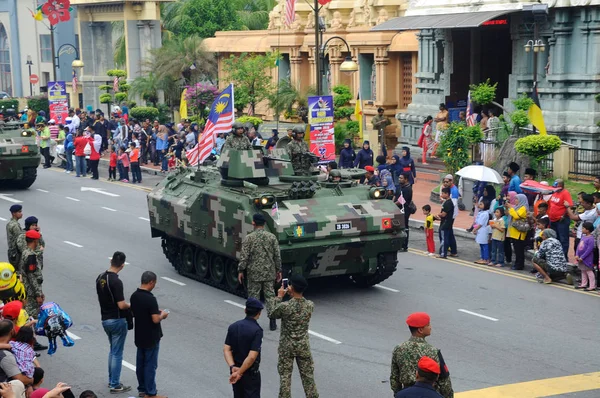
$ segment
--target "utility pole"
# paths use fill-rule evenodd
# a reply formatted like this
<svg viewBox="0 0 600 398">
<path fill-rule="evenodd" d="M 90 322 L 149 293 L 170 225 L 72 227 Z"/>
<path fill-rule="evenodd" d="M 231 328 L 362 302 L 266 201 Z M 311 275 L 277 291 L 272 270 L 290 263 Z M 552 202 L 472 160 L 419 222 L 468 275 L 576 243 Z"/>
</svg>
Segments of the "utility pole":
<svg viewBox="0 0 600 398">
<path fill-rule="evenodd" d="M 315 62 L 315 73 L 317 93 L 318 96 L 322 95 L 322 88 L 321 65 L 321 53 L 320 46 L 321 48 L 320 39 L 320 30 L 319 9 L 319 5 L 318 0 L 314 0 L 315 27 L 315 50 L 314 54 Z"/>
</svg>

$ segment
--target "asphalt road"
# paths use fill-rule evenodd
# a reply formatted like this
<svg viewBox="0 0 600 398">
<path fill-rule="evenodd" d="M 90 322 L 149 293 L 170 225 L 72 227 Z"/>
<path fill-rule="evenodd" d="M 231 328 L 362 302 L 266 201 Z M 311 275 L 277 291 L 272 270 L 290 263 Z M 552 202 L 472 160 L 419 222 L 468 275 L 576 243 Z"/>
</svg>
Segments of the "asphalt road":
<svg viewBox="0 0 600 398">
<path fill-rule="evenodd" d="M 321 397 L 390 397 L 389 364 L 393 347 L 410 337 L 404 320 L 411 311 L 427 311 L 432 317 L 433 334 L 428 340 L 442 350 L 451 372 L 455 391 L 465 391 L 512 383 L 592 372 L 600 370 L 600 333 L 597 326 L 599 298 L 562 287 L 541 285 L 521 276 L 511 276 L 499 270 L 484 270 L 459 262 L 435 260 L 410 251 L 399 254 L 399 270 L 379 288 L 361 289 L 346 285 L 319 287 L 308 292 L 316 307 L 311 323 L 311 344 L 315 362 L 316 380 Z M 38 181 L 27 191 L 0 191 L 0 217 L 8 219 L 11 200 L 22 200 L 24 216 L 37 215 L 46 242 L 44 278 L 44 289 L 47 299 L 59 303 L 74 319 L 75 325 L 69 330 L 79 338 L 71 349 L 60 346 L 53 358 L 43 354 L 40 360 L 47 373 L 46 386 L 62 380 L 72 384 L 76 393 L 89 388 L 106 397 L 108 341 L 102 329 L 94 282 L 97 275 L 107 268 L 110 255 L 117 249 L 126 252 L 128 264 L 121 274 L 128 298 L 134 291 L 144 270 L 155 271 L 161 278 L 155 291 L 161 308 L 170 308 L 171 314 L 164 323 L 157 381 L 159 391 L 173 398 L 196 397 L 231 397 L 227 367 L 221 354 L 227 325 L 243 317 L 242 299 L 178 275 L 163 256 L 159 240 L 150 238 L 144 191 L 138 188 L 74 177 L 57 171 L 40 169 Z M 267 317 L 259 321 L 265 330 L 261 367 L 264 397 L 277 397 L 278 377 L 276 372 L 278 332 L 269 332 Z M 132 333 L 126 343 L 124 359 L 129 365 L 123 368 L 122 381 L 135 388 L 135 349 Z M 299 378 L 295 373 L 292 390 L 295 397 L 303 396 Z M 0 253 L 6 253 L 5 231 L 2 227 L 0 234 Z M 597 391 L 565 395 L 571 397 L 598 397 Z"/>
</svg>

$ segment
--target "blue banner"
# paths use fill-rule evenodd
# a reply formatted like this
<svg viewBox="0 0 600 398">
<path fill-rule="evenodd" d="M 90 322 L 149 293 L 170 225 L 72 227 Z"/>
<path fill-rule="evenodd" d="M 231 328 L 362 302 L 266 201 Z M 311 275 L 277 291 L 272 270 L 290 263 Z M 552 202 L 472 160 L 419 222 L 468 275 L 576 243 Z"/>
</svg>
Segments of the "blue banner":
<svg viewBox="0 0 600 398">
<path fill-rule="evenodd" d="M 309 124 L 313 127 L 322 125 L 327 124 L 333 124 L 334 120 L 334 115 L 333 96 L 309 96 L 308 99 L 308 103 L 309 113 L 308 118 Z"/>
</svg>

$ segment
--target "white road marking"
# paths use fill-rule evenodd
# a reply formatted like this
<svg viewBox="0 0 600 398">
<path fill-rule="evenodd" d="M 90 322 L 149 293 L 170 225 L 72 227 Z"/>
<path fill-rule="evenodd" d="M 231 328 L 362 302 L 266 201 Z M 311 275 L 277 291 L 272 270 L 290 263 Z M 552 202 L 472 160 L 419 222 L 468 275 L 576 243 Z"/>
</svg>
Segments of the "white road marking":
<svg viewBox="0 0 600 398">
<path fill-rule="evenodd" d="M 225 300 L 223 301 L 227 303 L 243 309 L 245 309 L 245 305 L 229 300 Z"/>
<path fill-rule="evenodd" d="M 329 337 L 318 333 L 311 330 L 310 330 L 307 332 L 311 335 L 322 339 L 335 344 L 342 344 L 342 342 Z"/>
<path fill-rule="evenodd" d="M 75 242 L 65 241 L 63 242 L 65 243 L 72 246 L 80 248 L 81 248 L 84 246 L 74 243 Z"/>
<path fill-rule="evenodd" d="M 168 277 L 161 277 L 161 279 L 171 282 L 180 286 L 186 286 L 186 284 L 182 282 L 172 279 Z"/>
<path fill-rule="evenodd" d="M 69 337 L 71 337 L 71 339 L 75 340 L 79 340 L 82 338 L 74 334 L 69 331 L 68 331 L 66 332 Z"/>
<path fill-rule="evenodd" d="M 397 293 L 401 292 L 399 290 L 395 289 L 380 285 L 375 285 L 375 287 L 386 290 Z"/>
<path fill-rule="evenodd" d="M 122 363 L 122 365 L 129 369 L 133 371 L 136 371 L 136 366 L 128 362 L 123 360 Z"/>
<path fill-rule="evenodd" d="M 0 217 L 0 221 L 7 221 L 7 219 Z"/>
<path fill-rule="evenodd" d="M 81 186 L 81 191 L 84 192 L 86 191 L 93 192 L 101 194 L 108 196 L 115 197 L 119 197 L 120 195 L 104 191 L 104 190 L 100 188 L 82 187 Z"/>
<path fill-rule="evenodd" d="M 64 197 L 67 199 L 73 201 L 79 202 L 81 200 L 74 198 L 70 197 L 66 196 L 68 197 Z"/>
<path fill-rule="evenodd" d="M 150 219 L 148 218 L 143 217 L 139 217 L 137 218 L 144 221 L 148 221 L 149 223 Z"/>
<path fill-rule="evenodd" d="M 22 203 L 22 201 L 9 197 L 10 196 L 14 196 L 11 194 L 0 194 L 0 199 L 8 201 L 14 203 Z"/>
<path fill-rule="evenodd" d="M 130 263 L 126 262 L 125 261 L 125 265 L 130 265 Z M 108 257 L 109 260 L 112 260 L 112 257 Z"/>
<path fill-rule="evenodd" d="M 492 321 L 496 322 L 500 320 L 498 319 L 484 315 L 474 312 L 463 309 L 458 309 L 459 312 L 461 312 L 475 316 Z"/>
<path fill-rule="evenodd" d="M 37 191 L 45 193 L 49 193 L 49 191 L 42 189 L 36 189 Z"/>
<path fill-rule="evenodd" d="M 111 208 L 105 207 L 101 207 L 104 209 L 109 211 L 116 212 L 117 210 Z"/>
</svg>

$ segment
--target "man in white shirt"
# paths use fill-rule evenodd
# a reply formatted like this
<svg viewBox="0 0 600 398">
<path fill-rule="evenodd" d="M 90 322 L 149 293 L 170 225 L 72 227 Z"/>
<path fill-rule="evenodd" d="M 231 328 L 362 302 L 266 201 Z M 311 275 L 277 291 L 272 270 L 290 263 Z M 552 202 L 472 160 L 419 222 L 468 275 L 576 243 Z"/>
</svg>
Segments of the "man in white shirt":
<svg viewBox="0 0 600 398">
<path fill-rule="evenodd" d="M 584 212 L 580 214 L 576 213 L 565 200 L 565 205 L 567 213 L 570 219 L 574 221 L 579 222 L 577 229 L 574 250 L 576 251 L 582 236 L 582 230 L 584 222 L 589 222 L 594 223 L 598 215 L 594 203 L 594 199 L 592 195 L 588 194 L 582 194 L 581 197 L 581 203 L 580 203 L 584 210 Z"/>
</svg>

